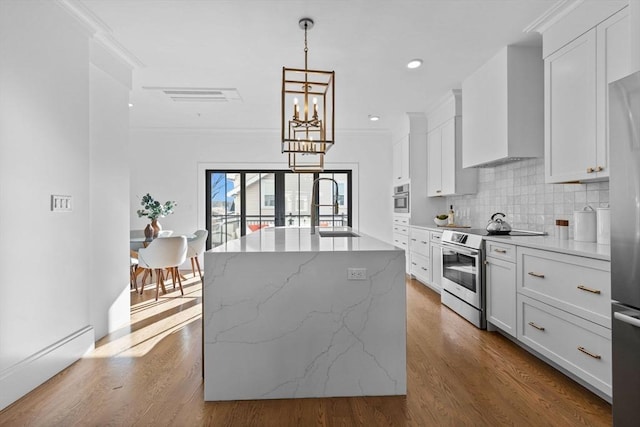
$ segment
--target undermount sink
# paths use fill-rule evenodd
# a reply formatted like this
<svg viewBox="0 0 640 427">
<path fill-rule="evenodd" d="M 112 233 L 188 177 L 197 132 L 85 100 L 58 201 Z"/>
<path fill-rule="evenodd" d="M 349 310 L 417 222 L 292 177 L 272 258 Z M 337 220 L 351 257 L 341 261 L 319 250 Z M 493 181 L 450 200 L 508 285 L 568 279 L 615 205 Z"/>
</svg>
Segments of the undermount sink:
<svg viewBox="0 0 640 427">
<path fill-rule="evenodd" d="M 354 232 L 350 230 L 321 230 L 317 233 L 319 233 L 320 237 L 359 237 L 359 235 Z"/>
</svg>

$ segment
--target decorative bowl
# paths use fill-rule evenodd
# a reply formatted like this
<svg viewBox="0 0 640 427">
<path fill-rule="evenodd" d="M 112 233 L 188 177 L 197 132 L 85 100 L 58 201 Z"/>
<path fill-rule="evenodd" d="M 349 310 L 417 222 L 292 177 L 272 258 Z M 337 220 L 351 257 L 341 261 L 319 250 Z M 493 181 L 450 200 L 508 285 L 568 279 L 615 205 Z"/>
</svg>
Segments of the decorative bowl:
<svg viewBox="0 0 640 427">
<path fill-rule="evenodd" d="M 436 217 L 435 219 L 434 217 L 434 222 L 439 226 L 443 226 L 447 225 L 448 221 L 448 219 L 441 220 Z"/>
</svg>

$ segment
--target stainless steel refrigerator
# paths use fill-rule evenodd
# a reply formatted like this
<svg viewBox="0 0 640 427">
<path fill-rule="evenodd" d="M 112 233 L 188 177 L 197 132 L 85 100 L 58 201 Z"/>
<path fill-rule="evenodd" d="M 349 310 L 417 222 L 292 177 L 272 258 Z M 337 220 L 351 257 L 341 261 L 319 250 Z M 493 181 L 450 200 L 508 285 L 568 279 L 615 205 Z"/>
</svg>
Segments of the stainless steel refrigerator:
<svg viewBox="0 0 640 427">
<path fill-rule="evenodd" d="M 613 400 L 613 423 L 615 427 L 640 426 L 640 401 L 638 397 L 640 393 L 640 71 L 609 84 L 610 185 L 611 229 L 612 326 Z"/>
</svg>

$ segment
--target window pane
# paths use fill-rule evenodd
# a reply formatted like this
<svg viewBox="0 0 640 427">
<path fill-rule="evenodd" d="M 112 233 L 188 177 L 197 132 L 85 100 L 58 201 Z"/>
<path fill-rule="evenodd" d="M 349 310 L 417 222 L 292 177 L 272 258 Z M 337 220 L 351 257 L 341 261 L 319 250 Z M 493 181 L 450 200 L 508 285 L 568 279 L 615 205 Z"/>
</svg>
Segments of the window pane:
<svg viewBox="0 0 640 427">
<path fill-rule="evenodd" d="M 261 196 L 260 173 L 246 173 L 246 187 L 245 191 L 246 195 L 246 227 L 245 234 L 248 234 L 259 229 L 260 228 L 261 200 Z"/>
<path fill-rule="evenodd" d="M 298 174 L 300 179 L 299 192 L 299 208 L 300 220 L 301 226 L 306 227 L 310 226 L 311 205 L 311 201 L 313 178 L 313 174 L 305 173 L 303 174 Z"/>
<path fill-rule="evenodd" d="M 285 226 L 291 226 L 296 227 L 300 225 L 299 210 L 299 180 L 300 174 L 292 173 L 284 173 L 285 187 Z"/>
</svg>

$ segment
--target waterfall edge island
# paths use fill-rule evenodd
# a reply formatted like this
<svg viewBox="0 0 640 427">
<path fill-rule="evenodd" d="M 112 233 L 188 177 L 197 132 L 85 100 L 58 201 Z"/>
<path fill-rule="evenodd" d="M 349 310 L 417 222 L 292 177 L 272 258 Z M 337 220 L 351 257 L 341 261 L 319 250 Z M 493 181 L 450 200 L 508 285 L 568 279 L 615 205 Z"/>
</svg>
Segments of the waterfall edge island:
<svg viewBox="0 0 640 427">
<path fill-rule="evenodd" d="M 361 233 L 355 233 L 360 237 L 321 237 L 319 233 L 311 235 L 308 228 L 266 228 L 204 253 L 203 321 L 205 401 L 354 396 L 406 395 L 406 310 L 405 255 L 403 250 Z"/>
</svg>

